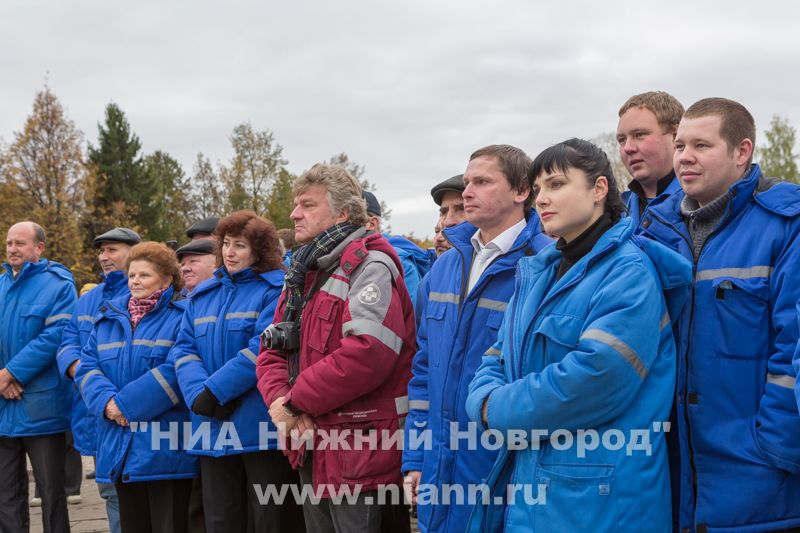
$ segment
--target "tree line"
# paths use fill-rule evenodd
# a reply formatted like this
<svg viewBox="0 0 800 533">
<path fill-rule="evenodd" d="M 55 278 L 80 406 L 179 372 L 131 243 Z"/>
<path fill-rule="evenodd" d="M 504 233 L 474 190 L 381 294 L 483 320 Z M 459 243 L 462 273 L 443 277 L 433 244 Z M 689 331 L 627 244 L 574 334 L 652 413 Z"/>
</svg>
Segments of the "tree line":
<svg viewBox="0 0 800 533">
<path fill-rule="evenodd" d="M 250 209 L 272 220 L 278 228 L 291 227 L 292 185 L 296 177 L 287 169 L 282 147 L 269 130 L 258 131 L 248 122 L 235 126 L 229 138 L 234 154 L 230 161 L 213 163 L 199 152 L 189 175 L 178 161 L 162 150 L 143 155 L 139 137 L 134 133 L 123 110 L 113 102 L 106 105 L 104 120 L 99 123 L 96 142 L 85 143 L 85 136 L 66 115 L 63 107 L 51 89 L 46 85 L 34 98 L 32 111 L 9 145 L 0 144 L 0 230 L 3 234 L 16 221 L 27 219 L 39 222 L 48 232 L 47 257 L 71 268 L 79 285 L 96 280 L 99 273 L 91 243 L 94 236 L 116 226 L 125 226 L 136 230 L 146 239 L 161 241 L 181 240 L 187 227 L 197 220 L 211 216 L 220 216 L 238 209 Z M 765 141 L 757 148 L 756 157 L 766 175 L 800 183 L 796 152 L 796 130 L 786 118 L 775 115 L 765 133 Z M 614 134 L 603 134 L 591 140 L 606 150 L 617 178 L 625 184 L 630 178 L 620 160 Z M 345 166 L 369 191 L 375 188 L 364 176 L 366 169 L 341 152 L 325 162 Z M 388 220 L 391 211 L 383 204 L 383 219 Z"/>
<path fill-rule="evenodd" d="M 189 175 L 177 160 L 161 149 L 148 154 L 142 153 L 141 144 L 122 109 L 113 102 L 106 106 L 103 122 L 98 123 L 97 141 L 87 143 L 84 135 L 66 115 L 63 106 L 50 88 L 46 86 L 35 95 L 31 114 L 9 144 L 0 144 L 0 231 L 4 233 L 10 225 L 21 220 L 32 220 L 42 225 L 48 233 L 46 257 L 64 264 L 72 270 L 79 285 L 96 280 L 99 273 L 91 243 L 95 236 L 115 226 L 131 227 L 145 239 L 160 241 L 185 240 L 184 232 L 189 225 L 205 217 L 220 216 L 238 209 L 250 209 L 272 220 L 278 228 L 291 226 L 292 186 L 296 177 L 287 169 L 282 147 L 269 130 L 259 131 L 248 122 L 235 126 L 229 138 L 234 154 L 230 161 L 215 163 L 199 152 Z M 329 158 L 326 162 L 345 166 L 369 191 L 375 188 L 364 178 L 365 168 L 351 161 L 344 152 Z"/>
</svg>

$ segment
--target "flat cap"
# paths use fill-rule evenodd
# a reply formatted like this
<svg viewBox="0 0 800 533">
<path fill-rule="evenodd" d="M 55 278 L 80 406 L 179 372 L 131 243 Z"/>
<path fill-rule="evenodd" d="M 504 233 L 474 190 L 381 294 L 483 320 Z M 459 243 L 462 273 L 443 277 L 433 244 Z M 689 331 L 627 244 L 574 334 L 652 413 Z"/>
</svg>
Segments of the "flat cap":
<svg viewBox="0 0 800 533">
<path fill-rule="evenodd" d="M 128 228 L 117 227 L 94 238 L 92 245 L 95 247 L 99 247 L 101 243 L 110 241 L 123 243 L 131 245 L 137 244 L 141 242 L 141 238 L 138 233 Z"/>
<path fill-rule="evenodd" d="M 193 238 L 194 234 L 201 233 L 212 234 L 216 228 L 220 218 L 214 217 L 207 217 L 197 222 L 191 226 L 187 229 L 186 234 L 189 238 Z"/>
<path fill-rule="evenodd" d="M 201 255 L 214 254 L 216 244 L 215 240 L 209 239 L 196 239 L 198 240 L 193 240 L 177 249 L 176 254 L 180 261 L 184 255 Z"/>
<path fill-rule="evenodd" d="M 372 192 L 367 191 L 363 191 L 362 195 L 366 203 L 366 209 L 368 214 L 380 217 L 382 216 L 382 212 L 380 203 L 376 197 Z"/>
<path fill-rule="evenodd" d="M 434 201 L 437 205 L 441 205 L 443 195 L 446 192 L 452 191 L 461 194 L 465 189 L 463 178 L 463 174 L 459 174 L 448 179 L 438 184 L 431 189 L 431 195 Z"/>
</svg>

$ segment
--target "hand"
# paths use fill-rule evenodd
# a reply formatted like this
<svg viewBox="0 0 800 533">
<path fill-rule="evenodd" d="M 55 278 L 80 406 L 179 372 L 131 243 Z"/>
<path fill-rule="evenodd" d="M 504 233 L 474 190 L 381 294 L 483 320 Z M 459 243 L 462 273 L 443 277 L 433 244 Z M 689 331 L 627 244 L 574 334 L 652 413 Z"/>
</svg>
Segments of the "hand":
<svg viewBox="0 0 800 533">
<path fill-rule="evenodd" d="M 71 364 L 68 368 L 66 372 L 67 376 L 72 379 L 74 379 L 75 374 L 78 366 L 79 366 L 79 360 L 77 360 Z"/>
<path fill-rule="evenodd" d="M 489 397 L 487 396 L 483 403 L 481 411 L 481 419 L 483 423 L 484 426 L 488 428 L 489 427 L 488 420 L 488 403 Z"/>
<path fill-rule="evenodd" d="M 220 407 L 218 400 L 206 386 L 203 391 L 196 397 L 191 409 L 196 414 L 207 417 L 214 417 L 216 409 Z"/>
<path fill-rule="evenodd" d="M 0 394 L 4 394 L 9 385 L 16 381 L 14 377 L 7 369 L 3 368 L 0 372 Z"/>
<path fill-rule="evenodd" d="M 2 394 L 3 398 L 10 400 L 20 400 L 24 391 L 21 385 L 15 379 L 5 389 Z"/>
<path fill-rule="evenodd" d="M 299 416 L 289 416 L 284 407 L 284 396 L 281 396 L 272 402 L 269 408 L 269 414 L 273 422 L 280 432 L 287 436 L 291 431 L 299 422 Z"/>
<path fill-rule="evenodd" d="M 412 505 L 416 505 L 420 480 L 421 476 L 421 471 L 408 471 L 404 477 L 403 482 L 403 487 L 406 498 Z"/>
<path fill-rule="evenodd" d="M 299 442 L 305 440 L 312 444 L 316 427 L 316 426 L 312 417 L 306 413 L 302 413 L 296 417 L 297 421 L 290 433 L 292 439 Z"/>
<path fill-rule="evenodd" d="M 116 403 L 114 399 L 110 399 L 105 408 L 104 413 L 105 417 L 121 426 L 125 427 L 129 426 L 129 422 L 127 420 L 121 412 Z"/>
</svg>

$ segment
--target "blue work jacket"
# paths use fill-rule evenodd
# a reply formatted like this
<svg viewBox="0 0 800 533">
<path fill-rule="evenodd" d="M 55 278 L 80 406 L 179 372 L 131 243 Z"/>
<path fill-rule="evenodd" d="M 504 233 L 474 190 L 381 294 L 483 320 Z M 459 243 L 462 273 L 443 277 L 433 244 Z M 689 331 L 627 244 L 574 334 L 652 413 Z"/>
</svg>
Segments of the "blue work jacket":
<svg viewBox="0 0 800 533">
<path fill-rule="evenodd" d="M 6 263 L 0 273 L 0 368 L 6 368 L 21 385 L 24 391 L 20 400 L 6 400 L 0 396 L 0 436 L 21 437 L 51 434 L 66 431 L 70 426 L 71 384 L 59 373 L 55 358 L 63 330 L 72 317 L 77 298 L 72 275 L 67 268 L 53 261 L 42 259 L 35 263 L 25 262 L 15 278 L 11 266 Z"/>
<path fill-rule="evenodd" d="M 798 324 L 795 307 L 800 297 L 800 186 L 764 178 L 758 165 L 753 165 L 748 173 L 729 188 L 731 198 L 717 227 L 711 232 L 695 262 L 692 240 L 681 212 L 682 192 L 647 210 L 639 231 L 647 237 L 667 245 L 694 263 L 691 302 L 680 316 L 676 410 L 678 441 L 673 465 L 680 528 L 696 531 L 763 531 L 800 527 L 800 419 L 794 393 L 796 373 L 791 361 L 798 341 Z"/>
<path fill-rule="evenodd" d="M 409 413 L 405 423 L 406 437 L 402 471 L 421 471 L 421 485 L 432 486 L 478 483 L 487 474 L 498 452 L 480 445 L 471 451 L 465 443 L 456 450 L 449 444 L 456 431 L 466 431 L 469 420 L 464 407 L 468 385 L 480 363 L 483 353 L 496 341 L 498 330 L 513 290 L 516 264 L 522 257 L 535 254 L 552 242 L 540 229 L 539 220 L 535 213 L 531 213 L 525 227 L 507 253 L 494 260 L 485 270 L 471 291 L 466 292 L 474 251 L 470 239 L 478 229 L 467 221 L 443 231 L 454 247 L 439 257 L 423 283 L 417 310 L 419 321 L 417 336 L 418 350 L 413 361 L 413 376 L 409 384 Z M 425 532 L 463 532 L 469 512 L 469 506 L 453 502 L 448 505 L 438 504 L 424 496 L 418 504 L 419 526 Z M 423 445 L 412 447 L 411 431 L 430 433 L 430 447 Z"/>
<path fill-rule="evenodd" d="M 238 399 L 241 403 L 228 420 L 220 420 L 191 413 L 193 431 L 209 432 L 209 439 L 196 441 L 188 453 L 201 455 L 218 456 L 251 452 L 261 449 L 278 449 L 277 438 L 268 437 L 276 432 L 268 413 L 268 409 L 256 387 L 255 365 L 260 346 L 260 334 L 271 324 L 285 273 L 280 269 L 259 274 L 248 268 L 230 275 L 223 266 L 215 271 L 214 277 L 201 283 L 191 296 L 173 355 L 181 388 L 190 408 L 199 394 L 207 387 L 222 405 Z"/>
<path fill-rule="evenodd" d="M 78 298 L 76 310 L 63 332 L 60 346 L 57 353 L 57 362 L 60 374 L 67 379 L 73 381 L 65 373 L 74 362 L 79 361 L 82 348 L 86 345 L 92 330 L 95 318 L 103 301 L 129 295 L 127 279 L 123 271 L 114 271 L 105 276 L 104 281 L 97 286 Z M 71 426 L 75 448 L 84 456 L 95 455 L 97 446 L 97 418 L 88 412 L 86 405 L 78 390 L 77 384 L 73 383 Z"/>
<path fill-rule="evenodd" d="M 161 296 L 153 309 L 133 328 L 127 307 L 130 295 L 122 295 L 101 305 L 93 329 L 83 350 L 75 379 L 90 414 L 98 418 L 97 434 L 96 479 L 100 483 L 133 482 L 167 479 L 183 479 L 196 477 L 198 472 L 197 460 L 183 451 L 189 415 L 178 385 L 174 367 L 168 356 L 173 347 L 185 306 L 185 300 L 173 300 L 175 293 L 171 286 Z M 112 398 L 130 425 L 123 427 L 105 417 L 106 406 Z"/>
</svg>

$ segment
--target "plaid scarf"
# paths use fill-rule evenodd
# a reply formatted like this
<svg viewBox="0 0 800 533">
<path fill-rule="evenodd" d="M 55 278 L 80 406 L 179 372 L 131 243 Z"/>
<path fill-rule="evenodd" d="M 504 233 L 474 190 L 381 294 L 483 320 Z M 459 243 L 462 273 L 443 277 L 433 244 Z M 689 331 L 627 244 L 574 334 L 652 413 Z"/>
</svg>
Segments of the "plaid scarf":
<svg viewBox="0 0 800 533">
<path fill-rule="evenodd" d="M 318 259 L 329 254 L 345 239 L 359 228 L 347 222 L 342 222 L 329 228 L 318 235 L 308 244 L 294 250 L 289 269 L 285 277 L 285 281 L 288 292 L 285 309 L 283 315 L 283 321 L 297 321 L 305 303 L 304 298 L 305 280 L 307 272 L 316 268 Z"/>
<path fill-rule="evenodd" d="M 162 294 L 166 291 L 166 288 L 154 292 L 149 296 L 139 299 L 131 297 L 128 303 L 128 310 L 130 314 L 131 324 L 135 328 L 144 316 L 154 308 Z"/>
</svg>

